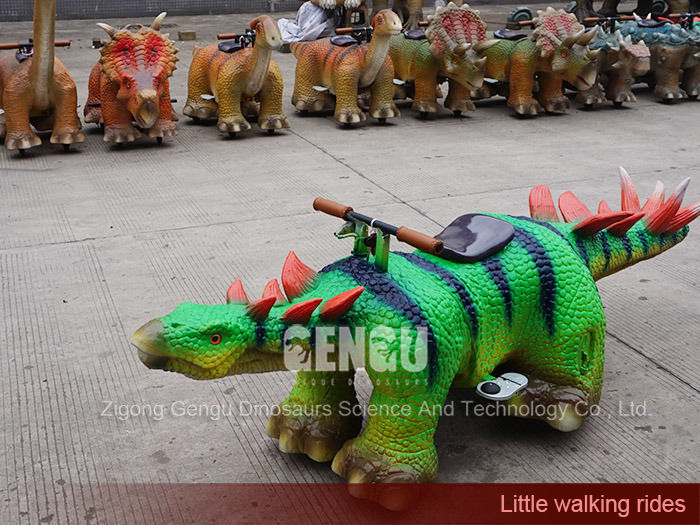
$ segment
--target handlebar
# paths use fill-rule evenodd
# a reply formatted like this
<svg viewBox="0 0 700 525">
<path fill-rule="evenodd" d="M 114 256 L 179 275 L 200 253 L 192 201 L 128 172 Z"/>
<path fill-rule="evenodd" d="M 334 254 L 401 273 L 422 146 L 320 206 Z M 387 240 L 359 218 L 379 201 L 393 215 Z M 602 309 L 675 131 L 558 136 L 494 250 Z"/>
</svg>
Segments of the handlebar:
<svg viewBox="0 0 700 525">
<path fill-rule="evenodd" d="M 0 50 L 7 50 L 24 48 L 28 47 L 32 47 L 35 45 L 32 43 L 24 43 L 17 42 L 13 43 L 0 43 Z M 59 40 L 54 42 L 54 47 L 68 47 L 72 44 L 70 40 Z"/>
</svg>

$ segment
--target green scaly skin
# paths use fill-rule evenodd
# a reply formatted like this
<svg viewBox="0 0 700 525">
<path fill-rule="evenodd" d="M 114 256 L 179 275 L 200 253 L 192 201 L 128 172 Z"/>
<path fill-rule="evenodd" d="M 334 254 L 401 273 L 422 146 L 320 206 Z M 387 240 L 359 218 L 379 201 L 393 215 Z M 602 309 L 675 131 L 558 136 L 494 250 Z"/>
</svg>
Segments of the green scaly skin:
<svg viewBox="0 0 700 525">
<path fill-rule="evenodd" d="M 333 471 L 352 482 L 383 482 L 428 481 L 436 478 L 438 461 L 433 439 L 440 412 L 450 386 L 473 387 L 502 364 L 529 377 L 529 386 L 507 402 L 516 406 L 557 407 L 556 415 L 540 417 L 563 432 L 577 429 L 600 396 L 603 378 L 605 317 L 595 281 L 672 247 L 688 235 L 687 225 L 674 234 L 652 235 L 641 220 L 621 238 L 605 232 L 583 238 L 573 231 L 573 224 L 542 222 L 523 217 L 492 215 L 515 226 L 516 237 L 497 254 L 483 261 L 469 264 L 455 263 L 418 251 L 411 254 L 390 253 L 388 273 L 379 273 L 370 260 L 354 255 L 324 267 L 312 287 L 293 300 L 294 305 L 312 298 L 330 299 L 359 285 L 365 288 L 341 321 L 322 323 L 318 307 L 306 327 L 364 327 L 379 345 L 382 363 L 396 362 L 396 371 L 378 372 L 379 367 L 365 366 L 373 385 L 366 428 L 360 435 L 361 417 L 348 414 L 357 403 L 351 372 L 300 371 L 290 395 L 280 404 L 283 414 L 271 417 L 266 430 L 286 453 L 302 452 L 319 462 L 333 459 Z M 282 337 L 288 326 L 281 319 L 289 304 L 275 305 L 262 323 L 253 321 L 242 304 L 206 305 L 183 303 L 172 312 L 145 325 L 131 338 L 147 367 L 177 372 L 196 379 L 211 379 L 236 374 L 284 370 Z M 401 328 L 409 337 L 409 357 L 415 360 L 426 347 L 416 340 L 418 326 L 429 327 L 427 366 L 416 372 L 406 370 L 399 359 Z M 408 411 L 397 416 L 386 411 L 393 406 Z M 212 344 L 213 333 L 222 336 L 219 344 Z M 338 362 L 336 344 L 329 360 Z M 374 363 L 368 349 L 365 363 Z"/>
</svg>

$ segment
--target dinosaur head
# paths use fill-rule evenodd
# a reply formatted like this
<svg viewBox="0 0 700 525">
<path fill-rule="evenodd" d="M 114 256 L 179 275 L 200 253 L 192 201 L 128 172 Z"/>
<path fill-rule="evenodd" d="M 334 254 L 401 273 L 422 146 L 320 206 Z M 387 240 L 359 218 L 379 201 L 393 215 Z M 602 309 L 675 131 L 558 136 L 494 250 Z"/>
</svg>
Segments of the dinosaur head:
<svg viewBox="0 0 700 525">
<path fill-rule="evenodd" d="M 277 23 L 269 16 L 265 15 L 261 15 L 250 22 L 250 26 L 256 33 L 256 45 L 266 47 L 272 50 L 277 50 L 281 48 L 282 44 L 282 38 Z"/>
<path fill-rule="evenodd" d="M 358 287 L 338 293 L 337 289 L 324 285 L 319 274 L 299 260 L 291 251 L 282 270 L 282 281 L 286 296 L 282 292 L 277 280 L 273 279 L 266 286 L 261 299 L 249 302 L 240 280 L 233 283 L 226 294 L 227 304 L 211 305 L 184 303 L 167 315 L 151 320 L 136 331 L 130 340 L 138 350 L 139 359 L 149 368 L 177 372 L 195 379 L 212 379 L 236 374 L 266 372 L 286 369 L 282 337 L 288 328 L 296 325 L 307 326 L 333 323 L 348 312 L 365 288 Z M 333 295 L 325 302 L 322 295 Z"/>
<path fill-rule="evenodd" d="M 159 114 L 159 104 L 161 96 L 168 96 L 164 86 L 164 81 L 174 73 L 177 50 L 167 34 L 160 33 L 160 26 L 166 14 L 162 12 L 149 27 L 137 25 L 134 32 L 130 24 L 119 30 L 102 23 L 97 24 L 110 35 L 111 39 L 100 51 L 102 56 L 100 60 L 103 72 L 111 82 L 119 83 L 117 98 L 126 103 L 127 107 L 137 124 L 146 130 L 155 124 Z"/>
<path fill-rule="evenodd" d="M 429 25 L 426 31 L 426 36 L 430 44 L 430 50 L 433 55 L 440 60 L 441 73 L 458 82 L 468 88 L 479 88 L 483 83 L 484 73 L 487 59 L 480 54 L 499 41 L 486 39 L 486 26 L 479 16 L 479 12 L 472 10 L 466 3 L 460 7 L 451 2 L 445 7 L 438 7 L 434 16 L 429 17 Z"/>
<path fill-rule="evenodd" d="M 398 15 L 389 9 L 383 9 L 376 14 L 373 18 L 371 24 L 374 30 L 373 37 L 389 37 L 398 35 L 402 30 L 402 24 Z"/>
<path fill-rule="evenodd" d="M 552 72 L 559 74 L 578 89 L 583 90 L 589 89 L 595 81 L 597 74 L 597 59 L 599 51 L 592 51 L 587 47 L 594 35 L 594 31 L 586 32 L 584 27 L 579 23 L 574 15 L 561 10 L 548 9 L 544 11 L 538 11 L 538 17 L 533 20 L 535 28 L 533 36 L 542 58 L 549 60 Z"/>
</svg>

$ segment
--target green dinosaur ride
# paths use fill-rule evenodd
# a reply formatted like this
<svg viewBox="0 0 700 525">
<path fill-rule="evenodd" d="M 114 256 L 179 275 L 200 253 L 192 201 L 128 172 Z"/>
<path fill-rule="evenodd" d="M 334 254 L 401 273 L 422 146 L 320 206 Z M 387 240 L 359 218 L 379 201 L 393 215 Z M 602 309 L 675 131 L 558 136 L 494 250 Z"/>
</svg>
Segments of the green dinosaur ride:
<svg viewBox="0 0 700 525">
<path fill-rule="evenodd" d="M 336 203 L 317 198 L 313 207 L 347 220 L 336 236 L 355 236 L 354 253 L 315 272 L 290 252 L 280 275 L 286 298 L 275 279 L 268 283 L 261 299 L 250 302 L 239 280 L 227 291 L 227 305 L 180 304 L 172 313 L 146 323 L 131 337 L 142 362 L 149 368 L 181 373 L 195 379 L 212 379 L 238 374 L 299 368 L 294 388 L 269 421 L 266 430 L 286 453 L 304 453 L 316 461 L 332 461 L 333 471 L 351 482 L 422 482 L 436 479 L 439 459 L 432 439 L 450 387 L 476 387 L 481 394 L 494 392 L 483 385 L 501 380 L 490 375 L 501 365 L 527 380 L 503 400 L 518 416 L 541 419 L 560 431 L 577 430 L 601 396 L 606 320 L 595 281 L 673 247 L 687 236 L 690 222 L 700 215 L 700 201 L 680 210 L 688 178 L 665 200 L 661 182 L 642 208 L 628 173 L 621 169 L 622 211 L 613 212 L 603 200 L 594 215 L 569 191 L 560 196 L 561 223 L 548 187 L 538 185 L 530 194 L 531 217 L 488 214 L 462 215 L 434 238 L 374 220 Z M 374 387 L 368 406 L 360 411 L 352 379 L 359 366 L 364 366 Z M 389 252 L 390 235 L 421 248 L 413 253 Z M 370 416 L 361 434 L 362 411 Z"/>
</svg>

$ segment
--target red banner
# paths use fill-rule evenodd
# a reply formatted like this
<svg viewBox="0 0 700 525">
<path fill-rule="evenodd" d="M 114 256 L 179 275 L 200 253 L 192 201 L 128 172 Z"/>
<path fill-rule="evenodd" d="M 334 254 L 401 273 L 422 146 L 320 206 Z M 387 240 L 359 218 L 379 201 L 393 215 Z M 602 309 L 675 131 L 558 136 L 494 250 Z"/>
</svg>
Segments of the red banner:
<svg viewBox="0 0 700 525">
<path fill-rule="evenodd" d="M 104 523 L 194 524 L 205 523 L 209 525 L 287 523 L 320 524 L 376 524 L 380 523 L 419 524 L 700 524 L 700 484 L 450 484 L 394 485 L 296 484 L 266 484 L 111 484 L 79 488 L 82 495 L 91 494 L 91 501 L 85 502 Z"/>
</svg>

